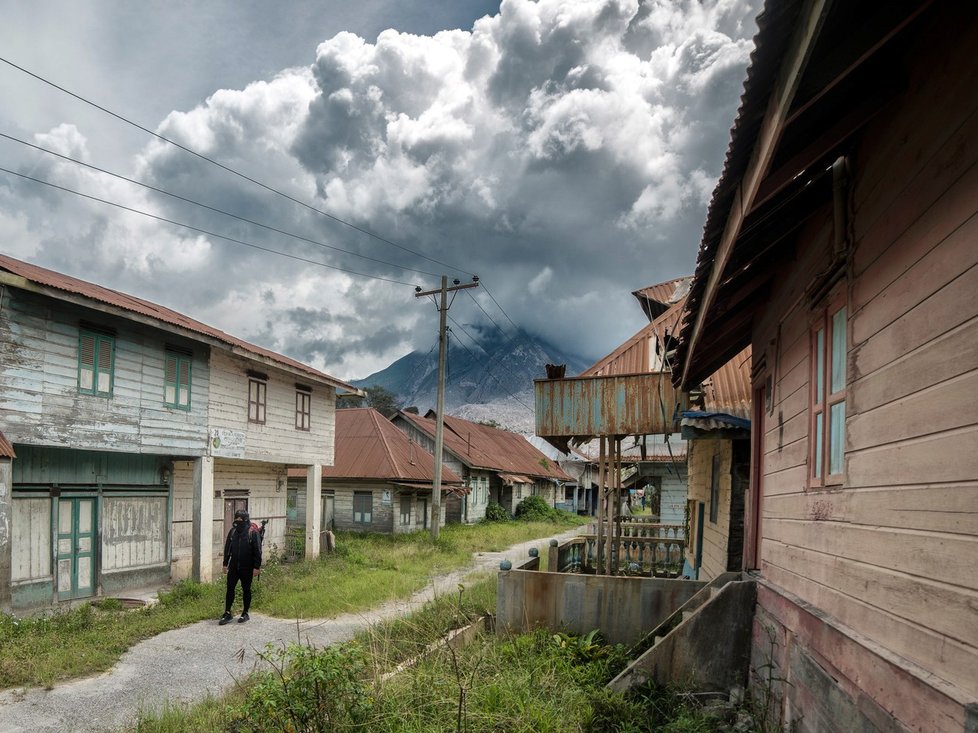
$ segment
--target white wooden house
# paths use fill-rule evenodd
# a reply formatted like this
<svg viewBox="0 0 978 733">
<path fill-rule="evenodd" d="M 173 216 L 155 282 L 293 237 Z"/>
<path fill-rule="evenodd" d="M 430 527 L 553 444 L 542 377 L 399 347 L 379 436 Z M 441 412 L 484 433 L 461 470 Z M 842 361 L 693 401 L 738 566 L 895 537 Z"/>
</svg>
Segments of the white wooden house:
<svg viewBox="0 0 978 733">
<path fill-rule="evenodd" d="M 336 389 L 354 389 L 306 365 L 245 342 L 159 305 L 0 255 L 0 426 L 15 455 L 6 473 L 0 472 L 0 606 L 15 608 L 134 589 L 190 576 L 205 582 L 220 574 L 222 539 L 235 509 L 246 507 L 256 519 L 269 519 L 265 546 L 281 543 L 285 528 L 285 487 L 288 467 L 304 467 L 310 487 L 318 493 L 322 462 L 332 460 Z M 307 531 L 318 538 L 318 516 L 310 515 Z M 307 544 L 314 554 L 319 542 Z"/>
</svg>

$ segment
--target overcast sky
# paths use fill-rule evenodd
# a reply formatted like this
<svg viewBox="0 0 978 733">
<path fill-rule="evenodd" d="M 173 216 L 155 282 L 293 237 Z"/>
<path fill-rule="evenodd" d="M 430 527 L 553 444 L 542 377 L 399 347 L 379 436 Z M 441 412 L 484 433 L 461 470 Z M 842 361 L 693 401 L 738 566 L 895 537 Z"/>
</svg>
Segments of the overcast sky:
<svg viewBox="0 0 978 733">
<path fill-rule="evenodd" d="M 504 0 L 312 0 L 285 4 L 240 0 L 118 2 L 114 0 L 0 0 L 0 57 L 308 205 L 303 207 L 136 129 L 0 62 L 0 132 L 303 238 L 289 237 L 153 192 L 0 137 L 0 167 L 275 251 L 384 279 L 371 279 L 269 253 L 131 213 L 0 172 L 0 252 L 150 299 L 347 379 L 366 376 L 416 348 L 427 352 L 436 337 L 437 314 L 432 304 L 413 297 L 413 286 L 435 287 L 442 273 L 465 280 L 478 273 L 485 287 L 459 294 L 450 314 L 472 337 L 495 328 L 468 295 L 473 295 L 497 325 L 510 331 L 513 324 L 593 361 L 633 334 L 644 322 L 631 290 L 691 272 L 710 195 L 720 171 L 755 31 L 756 0 Z M 312 209 L 377 235 L 372 237 Z"/>
</svg>

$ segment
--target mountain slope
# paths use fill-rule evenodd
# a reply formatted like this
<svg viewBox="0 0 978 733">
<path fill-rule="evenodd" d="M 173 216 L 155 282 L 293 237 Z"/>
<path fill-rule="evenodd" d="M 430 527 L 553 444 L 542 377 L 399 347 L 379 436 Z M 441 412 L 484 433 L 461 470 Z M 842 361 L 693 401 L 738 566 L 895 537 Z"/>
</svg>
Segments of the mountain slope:
<svg viewBox="0 0 978 733">
<path fill-rule="evenodd" d="M 464 406 L 503 403 L 519 406 L 523 412 L 528 412 L 514 397 L 532 407 L 533 379 L 545 377 L 545 364 L 567 364 L 567 375 L 577 374 L 588 366 L 587 360 L 564 353 L 554 346 L 521 332 L 507 338 L 484 337 L 477 347 L 466 338 L 461 343 L 452 335 L 449 341 L 448 364 L 446 384 L 446 410 L 457 414 Z M 416 406 L 423 412 L 435 406 L 437 382 L 437 348 L 426 353 L 415 351 L 396 361 L 386 368 L 352 384 L 362 387 L 379 385 L 395 393 L 403 404 Z M 467 327 L 467 332 L 474 333 L 473 327 Z"/>
</svg>

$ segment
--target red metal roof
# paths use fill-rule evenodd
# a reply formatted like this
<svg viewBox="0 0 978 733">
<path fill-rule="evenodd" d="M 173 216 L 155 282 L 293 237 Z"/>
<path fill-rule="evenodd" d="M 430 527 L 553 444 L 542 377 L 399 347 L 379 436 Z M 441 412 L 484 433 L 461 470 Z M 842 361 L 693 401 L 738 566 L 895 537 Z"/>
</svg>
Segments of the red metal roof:
<svg viewBox="0 0 978 733">
<path fill-rule="evenodd" d="M 622 374 L 635 374 L 649 372 L 652 361 L 651 344 L 654 336 L 660 344 L 668 336 L 674 336 L 678 330 L 685 298 L 681 298 L 658 317 L 609 354 L 581 373 L 580 377 Z"/>
<path fill-rule="evenodd" d="M 564 481 L 573 481 L 573 478 L 519 434 L 469 421 L 445 414 L 444 446 L 469 467 L 486 469 L 497 472 Z M 435 434 L 434 410 L 423 416 L 401 412 L 402 416 L 432 438 Z"/>
<path fill-rule="evenodd" d="M 751 347 L 748 346 L 714 373 L 702 383 L 704 391 L 704 406 L 706 411 L 723 413 L 751 420 L 751 382 L 752 354 Z"/>
<path fill-rule="evenodd" d="M 14 459 L 16 456 L 12 445 L 4 435 L 0 431 L 0 458 Z"/>
<path fill-rule="evenodd" d="M 418 483 L 430 486 L 433 480 L 434 462 L 433 456 L 416 443 L 373 408 L 356 408 L 336 410 L 336 440 L 334 465 L 322 467 L 323 478 L 350 478 L 390 480 L 405 483 Z M 462 485 L 462 479 L 455 473 L 443 465 L 442 484 Z"/>
<path fill-rule="evenodd" d="M 631 292 L 638 300 L 651 322 L 663 313 L 673 304 L 685 297 L 688 292 L 692 277 L 687 276 L 653 285 Z"/>
<path fill-rule="evenodd" d="M 133 296 L 18 260 L 5 255 L 0 255 L 0 269 L 21 277 L 34 284 L 56 289 L 134 313 L 211 338 L 244 352 L 244 356 L 263 357 L 271 361 L 300 372 L 322 382 L 351 391 L 358 392 L 356 388 L 296 360 L 247 342 L 167 308 Z"/>
</svg>

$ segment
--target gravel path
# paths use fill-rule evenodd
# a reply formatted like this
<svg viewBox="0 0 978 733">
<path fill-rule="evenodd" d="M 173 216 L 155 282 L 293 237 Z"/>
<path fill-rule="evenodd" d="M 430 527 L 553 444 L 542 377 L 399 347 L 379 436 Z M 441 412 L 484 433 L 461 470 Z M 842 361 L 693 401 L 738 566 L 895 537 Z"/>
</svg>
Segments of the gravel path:
<svg viewBox="0 0 978 733">
<path fill-rule="evenodd" d="M 250 622 L 219 627 L 215 621 L 204 621 L 142 641 L 125 653 L 114 668 L 98 676 L 56 685 L 51 691 L 35 688 L 0 691 L 0 733 L 20 733 L 116 731 L 133 726 L 141 710 L 158 710 L 167 702 L 189 702 L 226 691 L 256 666 L 255 649 L 263 649 L 267 643 L 289 642 L 301 638 L 319 646 L 345 641 L 370 624 L 411 612 L 438 595 L 454 591 L 461 580 L 473 571 L 497 569 L 504 556 L 514 562 L 525 559 L 530 547 L 546 548 L 549 538 L 518 544 L 503 552 L 478 553 L 469 566 L 438 578 L 408 600 L 389 602 L 367 612 L 299 622 L 277 619 L 252 612 Z M 554 536 L 561 540 L 578 535 L 579 528 Z"/>
</svg>

